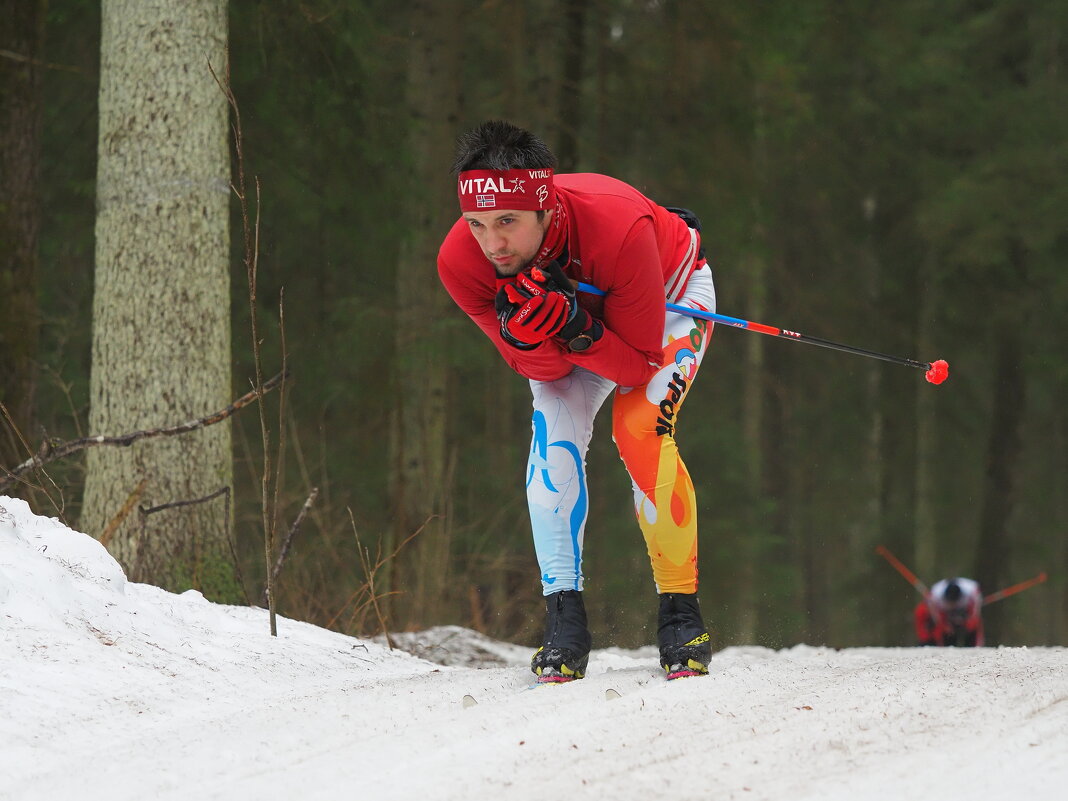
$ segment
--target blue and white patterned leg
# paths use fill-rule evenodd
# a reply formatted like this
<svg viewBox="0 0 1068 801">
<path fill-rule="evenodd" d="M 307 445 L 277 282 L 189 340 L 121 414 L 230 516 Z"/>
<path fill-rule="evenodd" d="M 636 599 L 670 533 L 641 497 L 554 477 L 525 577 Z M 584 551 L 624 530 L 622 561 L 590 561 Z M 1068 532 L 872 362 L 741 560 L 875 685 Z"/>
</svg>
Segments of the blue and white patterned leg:
<svg viewBox="0 0 1068 801">
<path fill-rule="evenodd" d="M 583 590 L 582 553 L 584 530 L 589 508 L 585 460 L 596 414 L 615 386 L 612 382 L 582 368 L 576 368 L 567 376 L 552 382 L 530 381 L 534 410 L 532 422 L 533 436 L 527 468 L 526 487 L 535 549 L 542 575 L 543 593 L 547 595 L 564 590 Z"/>
</svg>

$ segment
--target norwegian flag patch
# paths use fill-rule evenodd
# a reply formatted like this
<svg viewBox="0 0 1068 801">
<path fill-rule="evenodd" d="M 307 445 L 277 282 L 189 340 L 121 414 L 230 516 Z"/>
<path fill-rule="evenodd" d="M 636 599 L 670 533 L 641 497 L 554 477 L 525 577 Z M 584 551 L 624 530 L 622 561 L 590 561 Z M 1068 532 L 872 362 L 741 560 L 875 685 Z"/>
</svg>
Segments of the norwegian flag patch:
<svg viewBox="0 0 1068 801">
<path fill-rule="evenodd" d="M 476 206 L 479 208 L 488 208 L 495 207 L 496 203 L 494 194 L 478 194 L 476 197 Z"/>
</svg>

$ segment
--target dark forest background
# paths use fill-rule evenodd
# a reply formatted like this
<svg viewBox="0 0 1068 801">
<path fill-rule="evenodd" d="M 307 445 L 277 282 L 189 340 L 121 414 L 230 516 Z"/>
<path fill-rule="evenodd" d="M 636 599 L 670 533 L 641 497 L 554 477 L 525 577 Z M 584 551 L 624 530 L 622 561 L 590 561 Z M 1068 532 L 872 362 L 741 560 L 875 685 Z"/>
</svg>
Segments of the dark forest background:
<svg viewBox="0 0 1068 801">
<path fill-rule="evenodd" d="M 454 623 L 527 644 L 540 635 L 541 604 L 521 478 L 529 435 L 528 390 L 437 285 L 435 265 L 413 242 L 440 241 L 456 213 L 449 159 L 455 136 L 485 118 L 505 118 L 540 132 L 559 154 L 562 171 L 600 171 L 624 179 L 665 205 L 688 206 L 701 217 L 722 313 L 921 361 L 949 360 L 950 380 L 935 388 L 917 370 L 719 326 L 696 388 L 679 421 L 679 442 L 700 496 L 702 604 L 718 644 L 909 645 L 916 592 L 874 550 L 884 544 L 929 583 L 954 574 L 977 578 L 988 593 L 1048 570 L 1050 581 L 988 608 L 992 644 L 1068 644 L 1068 406 L 1068 94 L 1065 80 L 1068 4 L 1062 0 L 841 0 L 726 2 L 707 0 L 457 0 L 439 3 L 231 0 L 229 32 L 232 86 L 241 110 L 246 171 L 261 181 L 259 312 L 268 375 L 282 364 L 281 295 L 288 367 L 282 516 L 292 521 L 313 486 L 321 491 L 293 546 L 277 586 L 279 613 L 358 635 L 375 631 L 357 539 L 372 555 L 396 553 L 375 575 L 394 629 Z M 40 205 L 34 433 L 69 439 L 87 433 L 93 275 L 100 11 L 89 0 L 49 0 L 42 31 Z M 611 442 L 606 414 L 591 449 L 586 594 L 597 645 L 652 643 L 656 602 L 626 475 Z M 247 592 L 258 599 L 264 576 L 258 483 L 259 419 L 250 411 L 235 416 L 235 535 Z M 404 483 L 405 404 L 429 386 L 440 388 L 444 466 L 439 486 L 414 488 L 437 504 L 431 524 L 401 546 L 424 523 Z M 235 394 L 246 392 L 253 372 L 240 218 L 233 206 L 233 375 Z M 84 458 L 51 466 L 60 508 L 31 487 L 21 490 L 38 511 L 77 524 Z"/>
</svg>

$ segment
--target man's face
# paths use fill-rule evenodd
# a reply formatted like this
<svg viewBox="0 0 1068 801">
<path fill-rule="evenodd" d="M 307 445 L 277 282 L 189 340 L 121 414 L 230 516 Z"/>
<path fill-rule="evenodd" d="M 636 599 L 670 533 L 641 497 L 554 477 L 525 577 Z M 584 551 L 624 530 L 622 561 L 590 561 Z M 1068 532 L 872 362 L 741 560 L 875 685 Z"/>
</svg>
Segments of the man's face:
<svg viewBox="0 0 1068 801">
<path fill-rule="evenodd" d="M 483 212 L 467 212 L 463 216 L 483 252 L 501 275 L 517 275 L 530 263 L 539 251 L 553 211 L 547 211 L 539 222 L 536 210 L 495 210 Z"/>
</svg>

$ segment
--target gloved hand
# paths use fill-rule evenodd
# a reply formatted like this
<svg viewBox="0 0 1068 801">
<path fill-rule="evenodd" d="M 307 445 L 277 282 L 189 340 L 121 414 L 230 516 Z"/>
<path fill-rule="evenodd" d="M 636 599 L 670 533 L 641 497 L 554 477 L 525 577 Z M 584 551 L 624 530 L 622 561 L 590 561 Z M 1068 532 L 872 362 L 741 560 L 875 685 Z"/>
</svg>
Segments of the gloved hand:
<svg viewBox="0 0 1068 801">
<path fill-rule="evenodd" d="M 557 339 L 567 348 L 572 351 L 586 350 L 603 336 L 603 324 L 578 305 L 575 288 L 557 262 L 553 261 L 542 270 L 533 270 L 531 274 L 532 278 L 542 277 L 547 287 L 561 294 L 566 298 L 568 306 L 568 315 L 566 323 L 556 332 Z"/>
<path fill-rule="evenodd" d="M 500 288 L 495 299 L 495 307 L 500 324 L 500 332 L 503 339 L 514 347 L 525 350 L 535 347 L 557 333 L 569 319 L 570 307 L 567 298 L 559 292 L 548 288 L 546 282 L 537 280 L 524 273 L 516 277 L 516 281 L 504 283 Z"/>
</svg>

